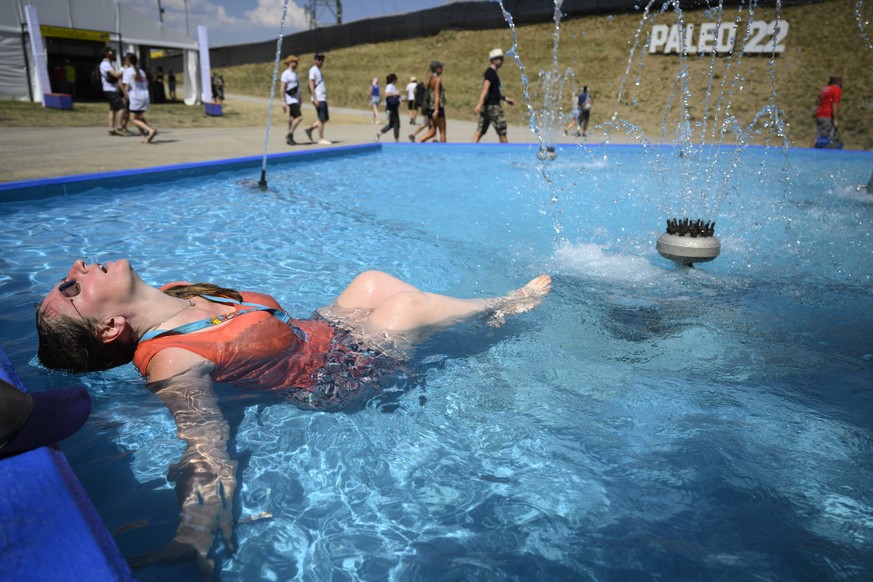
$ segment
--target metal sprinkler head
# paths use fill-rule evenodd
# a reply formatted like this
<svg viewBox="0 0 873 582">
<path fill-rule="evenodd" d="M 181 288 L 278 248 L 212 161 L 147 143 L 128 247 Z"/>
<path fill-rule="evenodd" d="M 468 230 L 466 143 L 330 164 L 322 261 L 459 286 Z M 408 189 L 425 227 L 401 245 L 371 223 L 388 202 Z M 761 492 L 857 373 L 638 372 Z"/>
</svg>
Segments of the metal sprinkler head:
<svg viewBox="0 0 873 582">
<path fill-rule="evenodd" d="M 699 220 L 691 221 L 687 218 L 679 219 L 673 218 L 667 220 L 667 231 L 660 236 L 656 245 L 656 250 L 665 258 L 690 266 L 696 263 L 711 261 L 720 254 L 720 242 L 714 235 L 715 222 Z"/>
<path fill-rule="evenodd" d="M 537 159 L 545 161 L 551 161 L 556 159 L 557 155 L 556 150 L 554 146 L 544 146 L 539 149 L 537 155 Z"/>
</svg>

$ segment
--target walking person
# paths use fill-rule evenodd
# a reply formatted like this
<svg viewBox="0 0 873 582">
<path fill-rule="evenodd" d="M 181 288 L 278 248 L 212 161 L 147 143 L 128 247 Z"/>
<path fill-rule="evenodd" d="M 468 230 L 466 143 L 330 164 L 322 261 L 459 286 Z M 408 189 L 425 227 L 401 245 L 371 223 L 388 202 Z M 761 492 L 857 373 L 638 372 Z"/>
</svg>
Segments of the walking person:
<svg viewBox="0 0 873 582">
<path fill-rule="evenodd" d="M 369 94 L 370 104 L 373 111 L 373 123 L 375 126 L 378 122 L 379 107 L 381 100 L 379 82 L 378 78 L 372 78 Z"/>
<path fill-rule="evenodd" d="M 376 141 L 379 141 L 381 135 L 388 132 L 393 128 L 394 132 L 395 142 L 399 141 L 400 128 L 399 109 L 401 100 L 399 92 L 395 84 L 397 80 L 396 74 L 392 73 L 387 76 L 386 80 L 385 97 L 386 111 L 388 115 L 388 122 L 380 131 L 376 132 Z"/>
<path fill-rule="evenodd" d="M 497 135 L 500 143 L 508 143 L 506 118 L 501 105 L 502 100 L 510 105 L 514 105 L 514 101 L 502 94 L 502 86 L 499 78 L 498 71 L 504 62 L 504 54 L 501 49 L 497 48 L 489 52 L 490 64 L 483 76 L 482 87 L 477 104 L 474 110 L 478 116 L 477 128 L 474 133 L 472 141 L 477 144 L 492 124 Z"/>
<path fill-rule="evenodd" d="M 572 104 L 572 109 L 571 118 L 564 127 L 563 131 L 563 135 L 567 136 L 570 130 L 575 127 L 574 135 L 577 136 L 581 135 L 581 112 L 578 103 L 578 96 L 582 91 L 580 90 L 571 94 Z"/>
<path fill-rule="evenodd" d="M 158 66 L 154 75 L 154 91 L 155 103 L 161 104 L 166 103 L 166 93 L 164 83 L 164 75 L 162 66 Z"/>
<path fill-rule="evenodd" d="M 833 76 L 829 78 L 827 85 L 818 93 L 818 103 L 815 113 L 817 135 L 814 144 L 815 148 L 841 149 L 843 144 L 839 136 L 839 105 L 841 100 L 843 80 L 841 76 Z"/>
<path fill-rule="evenodd" d="M 413 75 L 405 88 L 407 101 L 407 107 L 410 119 L 410 125 L 416 125 L 417 119 L 417 112 L 419 105 L 416 99 L 416 89 L 418 85 L 417 78 Z"/>
<path fill-rule="evenodd" d="M 168 79 L 169 96 L 172 101 L 176 101 L 176 78 L 174 73 L 172 69 L 168 70 L 168 74 L 167 81 Z"/>
<path fill-rule="evenodd" d="M 439 142 L 446 142 L 445 91 L 445 86 L 442 82 L 441 75 L 443 71 L 443 63 L 435 60 L 431 62 L 426 75 L 425 83 L 426 89 L 423 110 L 426 118 L 430 121 L 428 129 L 419 142 L 422 143 L 434 138 L 439 130 Z"/>
<path fill-rule="evenodd" d="M 582 92 L 577 96 L 577 108 L 579 112 L 578 125 L 580 125 L 582 129 L 582 137 L 587 137 L 587 130 L 590 118 L 590 112 L 593 106 L 593 98 L 589 92 L 588 86 L 583 86 Z"/>
<path fill-rule="evenodd" d="M 222 104 L 225 98 L 224 94 L 225 86 L 225 82 L 222 74 L 217 74 L 215 82 L 215 88 L 214 99 L 218 102 Z"/>
<path fill-rule="evenodd" d="M 287 68 L 281 75 L 281 85 L 283 98 L 282 109 L 284 113 L 287 109 L 289 113 L 288 129 L 285 142 L 289 145 L 296 145 L 293 134 L 298 125 L 302 122 L 302 115 L 300 107 L 300 91 L 299 78 L 296 72 L 298 64 L 298 57 L 291 55 L 285 58 Z"/>
<path fill-rule="evenodd" d="M 317 118 L 313 125 L 306 129 L 305 132 L 310 142 L 313 142 L 312 132 L 317 129 L 319 137 L 318 145 L 330 145 L 332 142 L 324 138 L 324 126 L 329 120 L 329 114 L 326 88 L 322 71 L 325 59 L 325 55 L 321 53 L 316 53 L 314 57 L 314 65 L 309 69 L 308 82 L 308 86 L 312 101 L 317 113 Z"/>
<path fill-rule="evenodd" d="M 108 122 L 108 134 L 114 136 L 123 136 L 127 133 L 121 128 L 127 109 L 123 93 L 118 84 L 121 79 L 122 73 L 114 69 L 113 62 L 116 57 L 115 49 L 107 45 L 104 49 L 104 57 L 99 66 L 99 71 L 103 93 L 109 105 Z"/>
<path fill-rule="evenodd" d="M 125 75 L 123 79 L 123 87 L 128 99 L 130 116 L 131 121 L 139 130 L 143 143 L 150 143 L 157 134 L 157 130 L 150 126 L 145 118 L 145 113 L 148 109 L 150 104 L 149 81 L 147 74 L 138 66 L 138 57 L 134 54 L 130 53 L 125 56 Z"/>
</svg>

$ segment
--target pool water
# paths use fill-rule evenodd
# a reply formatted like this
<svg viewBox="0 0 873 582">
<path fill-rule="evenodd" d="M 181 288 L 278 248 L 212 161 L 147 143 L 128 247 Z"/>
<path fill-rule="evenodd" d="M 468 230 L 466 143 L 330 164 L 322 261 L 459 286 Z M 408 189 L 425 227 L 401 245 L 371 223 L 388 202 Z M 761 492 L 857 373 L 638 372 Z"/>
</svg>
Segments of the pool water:
<svg viewBox="0 0 873 582">
<path fill-rule="evenodd" d="M 382 269 L 430 291 L 472 297 L 500 294 L 545 271 L 554 275 L 554 290 L 541 307 L 496 329 L 471 321 L 420 346 L 409 376 L 399 377 L 363 409 L 348 414 L 304 412 L 276 398 L 218 387 L 239 469 L 234 552 L 218 546 L 222 580 L 528 579 L 533 580 L 751 579 L 780 580 L 864 579 L 873 573 L 873 231 L 873 197 L 862 190 L 873 165 L 868 153 L 746 149 L 734 164 L 723 202 L 713 211 L 723 255 L 692 270 L 669 263 L 654 251 L 665 220 L 691 200 L 671 199 L 683 167 L 669 151 L 616 146 L 560 149 L 557 160 L 542 167 L 531 147 L 397 145 L 372 153 L 270 166 L 266 193 L 247 186 L 256 169 L 186 179 L 132 178 L 130 187 L 99 188 L 70 196 L 1 203 L 1 345 L 33 391 L 83 382 L 95 400 L 92 417 L 62 448 L 126 557 L 144 554 L 170 541 L 179 514 L 167 471 L 183 451 L 172 418 L 131 367 L 74 378 L 38 367 L 32 308 L 79 256 L 91 261 L 129 258 L 146 281 L 156 284 L 182 278 L 271 293 L 300 318 L 329 303 L 358 271 Z M 196 577 L 193 563 L 152 565 L 135 573 L 142 580 Z"/>
</svg>

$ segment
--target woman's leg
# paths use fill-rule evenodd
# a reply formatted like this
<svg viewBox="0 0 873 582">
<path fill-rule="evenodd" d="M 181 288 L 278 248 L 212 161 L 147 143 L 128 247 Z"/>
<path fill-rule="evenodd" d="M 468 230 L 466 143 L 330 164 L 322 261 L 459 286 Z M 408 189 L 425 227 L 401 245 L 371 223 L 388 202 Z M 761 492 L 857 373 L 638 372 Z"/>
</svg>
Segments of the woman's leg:
<svg viewBox="0 0 873 582">
<path fill-rule="evenodd" d="M 395 141 L 399 141 L 400 130 L 401 124 L 400 122 L 399 111 L 394 109 L 391 113 L 391 121 L 394 127 L 394 133 Z"/>
<path fill-rule="evenodd" d="M 506 316 L 528 311 L 538 306 L 542 299 L 551 289 L 551 278 L 546 275 L 540 275 L 521 288 L 500 297 L 481 299 L 462 299 L 421 291 L 412 287 L 408 290 L 400 291 L 406 283 L 392 287 L 393 294 L 385 294 L 383 299 L 375 304 L 372 312 L 363 324 L 371 331 L 388 332 L 406 332 L 419 330 L 430 331 L 452 325 L 484 313 L 491 313 L 493 323 L 498 324 L 502 323 Z M 379 293 L 370 295 L 370 300 L 375 300 Z"/>
</svg>

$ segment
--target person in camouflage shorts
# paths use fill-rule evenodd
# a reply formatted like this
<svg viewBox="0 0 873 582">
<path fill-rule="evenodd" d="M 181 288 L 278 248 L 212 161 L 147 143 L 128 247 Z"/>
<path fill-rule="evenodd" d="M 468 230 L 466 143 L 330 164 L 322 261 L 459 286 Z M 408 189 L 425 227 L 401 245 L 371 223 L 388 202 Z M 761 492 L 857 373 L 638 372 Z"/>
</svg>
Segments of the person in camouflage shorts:
<svg viewBox="0 0 873 582">
<path fill-rule="evenodd" d="M 514 105 L 514 101 L 502 94 L 502 87 L 497 72 L 504 62 L 504 54 L 500 48 L 492 50 L 489 54 L 490 65 L 483 76 L 483 83 L 478 102 L 474 110 L 479 117 L 476 130 L 471 141 L 477 144 L 492 124 L 501 143 L 508 143 L 507 132 L 507 121 L 501 103 L 503 101 L 510 105 Z"/>
</svg>

